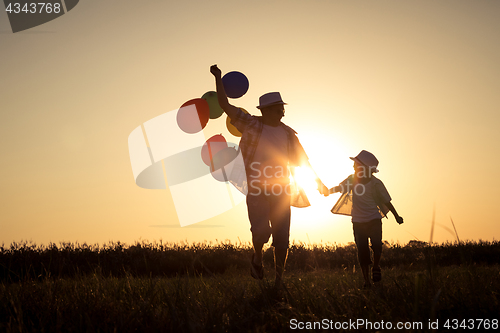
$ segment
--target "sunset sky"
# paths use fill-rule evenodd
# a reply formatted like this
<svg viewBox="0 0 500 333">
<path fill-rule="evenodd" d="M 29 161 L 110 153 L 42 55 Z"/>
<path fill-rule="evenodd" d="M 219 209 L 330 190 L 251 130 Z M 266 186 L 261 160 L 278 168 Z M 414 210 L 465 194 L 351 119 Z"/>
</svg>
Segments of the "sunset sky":
<svg viewBox="0 0 500 333">
<path fill-rule="evenodd" d="M 378 177 L 384 182 L 405 224 L 398 225 L 391 213 L 384 221 L 384 240 L 404 244 L 413 239 L 429 241 L 432 219 L 435 212 L 434 242 L 455 241 L 451 217 L 461 240 L 499 240 L 500 219 L 494 210 L 500 200 L 498 168 L 500 161 L 500 1 L 429 0 L 415 1 L 389 0 L 285 0 L 163 1 L 83 0 L 70 12 L 48 23 L 13 34 L 2 2 L 0 16 L 0 243 L 9 246 L 12 242 L 31 241 L 40 244 L 71 242 L 94 244 L 118 241 L 130 244 L 141 240 L 185 243 L 226 241 L 247 243 L 252 239 L 244 201 L 229 211 L 192 226 L 180 228 L 170 190 L 146 190 L 135 185 L 128 148 L 128 135 L 137 127 L 156 116 L 178 109 L 183 103 L 216 88 L 208 67 L 217 63 L 222 72 L 239 71 L 247 75 L 251 87 L 246 95 L 230 102 L 256 115 L 259 95 L 278 90 L 287 104 L 283 122 L 295 129 L 317 173 L 328 187 L 335 186 L 353 171 L 350 158 L 364 149 L 374 153 L 380 161 Z M 291 240 L 296 242 L 345 244 L 353 240 L 350 218 L 329 212 L 339 194 L 325 198 L 314 192 L 310 197 L 312 207 L 292 210 Z M 206 138 L 225 131 L 225 115 L 204 129 Z M 188 202 L 196 210 L 200 202 Z"/>
</svg>

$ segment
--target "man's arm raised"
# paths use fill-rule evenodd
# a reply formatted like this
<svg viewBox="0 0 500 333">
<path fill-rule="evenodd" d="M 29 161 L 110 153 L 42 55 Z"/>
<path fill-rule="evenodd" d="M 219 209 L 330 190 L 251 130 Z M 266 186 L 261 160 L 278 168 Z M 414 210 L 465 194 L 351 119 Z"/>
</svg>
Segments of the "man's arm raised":
<svg viewBox="0 0 500 333">
<path fill-rule="evenodd" d="M 239 111 L 239 109 L 229 103 L 223 84 L 221 70 L 215 65 L 210 66 L 210 72 L 214 75 L 216 83 L 216 88 L 218 100 L 220 106 L 224 111 L 231 119 L 235 119 L 236 115 Z"/>
</svg>

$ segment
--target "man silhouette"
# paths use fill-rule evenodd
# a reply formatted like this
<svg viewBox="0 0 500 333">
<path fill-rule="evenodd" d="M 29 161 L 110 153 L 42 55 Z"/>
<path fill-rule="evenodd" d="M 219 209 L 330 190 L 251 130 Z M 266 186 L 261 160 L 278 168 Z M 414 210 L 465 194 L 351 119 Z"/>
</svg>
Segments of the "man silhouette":
<svg viewBox="0 0 500 333">
<path fill-rule="evenodd" d="M 296 135 L 295 131 L 280 121 L 284 115 L 284 103 L 279 92 L 273 92 L 262 95 L 259 100 L 259 106 L 262 116 L 253 116 L 230 104 L 227 97 L 222 80 L 222 73 L 216 64 L 209 69 L 215 78 L 218 101 L 220 106 L 231 120 L 231 122 L 242 134 L 240 146 L 245 166 L 248 187 L 247 202 L 248 215 L 250 220 L 254 252 L 251 261 L 251 275 L 257 279 L 263 279 L 262 256 L 262 248 L 272 234 L 275 259 L 275 285 L 280 286 L 286 261 L 289 243 L 290 221 L 290 206 L 291 202 L 300 204 L 301 200 L 308 202 L 304 193 L 291 191 L 288 167 L 293 171 L 293 167 L 304 165 L 310 167 L 307 156 Z M 318 189 L 324 196 L 328 195 L 328 188 L 317 178 Z M 299 194 L 303 197 L 296 198 Z"/>
</svg>

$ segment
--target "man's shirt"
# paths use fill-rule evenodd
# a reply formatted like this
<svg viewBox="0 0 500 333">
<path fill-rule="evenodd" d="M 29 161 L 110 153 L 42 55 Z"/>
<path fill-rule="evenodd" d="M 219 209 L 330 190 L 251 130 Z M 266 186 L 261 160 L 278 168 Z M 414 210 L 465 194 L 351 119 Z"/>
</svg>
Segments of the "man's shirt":
<svg viewBox="0 0 500 333">
<path fill-rule="evenodd" d="M 231 119 L 231 123 L 243 134 L 239 144 L 244 161 L 247 177 L 247 181 L 252 181 L 248 176 L 253 174 L 252 165 L 255 160 L 256 152 L 258 157 L 261 152 L 257 153 L 258 148 L 260 151 L 259 144 L 263 133 L 264 125 L 260 116 L 255 116 L 245 113 L 239 109 L 234 119 Z M 281 122 L 277 127 L 285 131 L 286 137 L 286 147 L 281 143 L 277 145 L 273 145 L 275 149 L 280 149 L 279 155 L 285 158 L 286 162 L 280 162 L 281 165 L 292 166 L 299 166 L 304 164 L 309 160 L 293 129 Z M 296 206 L 305 206 L 309 204 L 302 190 L 300 195 L 304 196 L 303 201 L 298 197 L 294 197 L 292 192 L 292 202 L 296 202 Z M 280 135 L 278 130 L 271 135 Z"/>
</svg>

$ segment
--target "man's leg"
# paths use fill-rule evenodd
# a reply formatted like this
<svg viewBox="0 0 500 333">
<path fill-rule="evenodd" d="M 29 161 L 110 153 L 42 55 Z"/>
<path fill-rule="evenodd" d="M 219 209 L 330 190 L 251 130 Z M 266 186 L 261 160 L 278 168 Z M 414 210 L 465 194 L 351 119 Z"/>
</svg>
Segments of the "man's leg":
<svg viewBox="0 0 500 333">
<path fill-rule="evenodd" d="M 287 258 L 289 241 L 290 225 L 291 212 L 290 207 L 290 196 L 283 186 L 283 191 L 279 194 L 273 197 L 271 204 L 271 209 L 270 218 L 272 229 L 273 241 L 275 260 L 275 285 L 279 286 L 282 280 Z"/>
<path fill-rule="evenodd" d="M 254 254 L 253 259 L 254 264 L 255 264 L 260 266 L 262 263 L 262 250 L 264 243 L 260 242 L 253 241 Z"/>
<path fill-rule="evenodd" d="M 274 249 L 275 259 L 275 269 L 276 273 L 275 280 L 275 285 L 277 286 L 281 283 L 287 257 L 288 249 L 280 249 L 276 248 Z"/>
<path fill-rule="evenodd" d="M 263 276 L 262 263 L 262 249 L 264 244 L 268 241 L 271 234 L 271 228 L 269 225 L 269 204 L 266 197 L 262 195 L 257 195 L 253 193 L 249 193 L 247 196 L 247 204 L 249 220 L 251 225 L 252 240 L 254 251 L 252 258 L 252 268 L 251 272 L 253 277 L 261 280 Z"/>
</svg>

